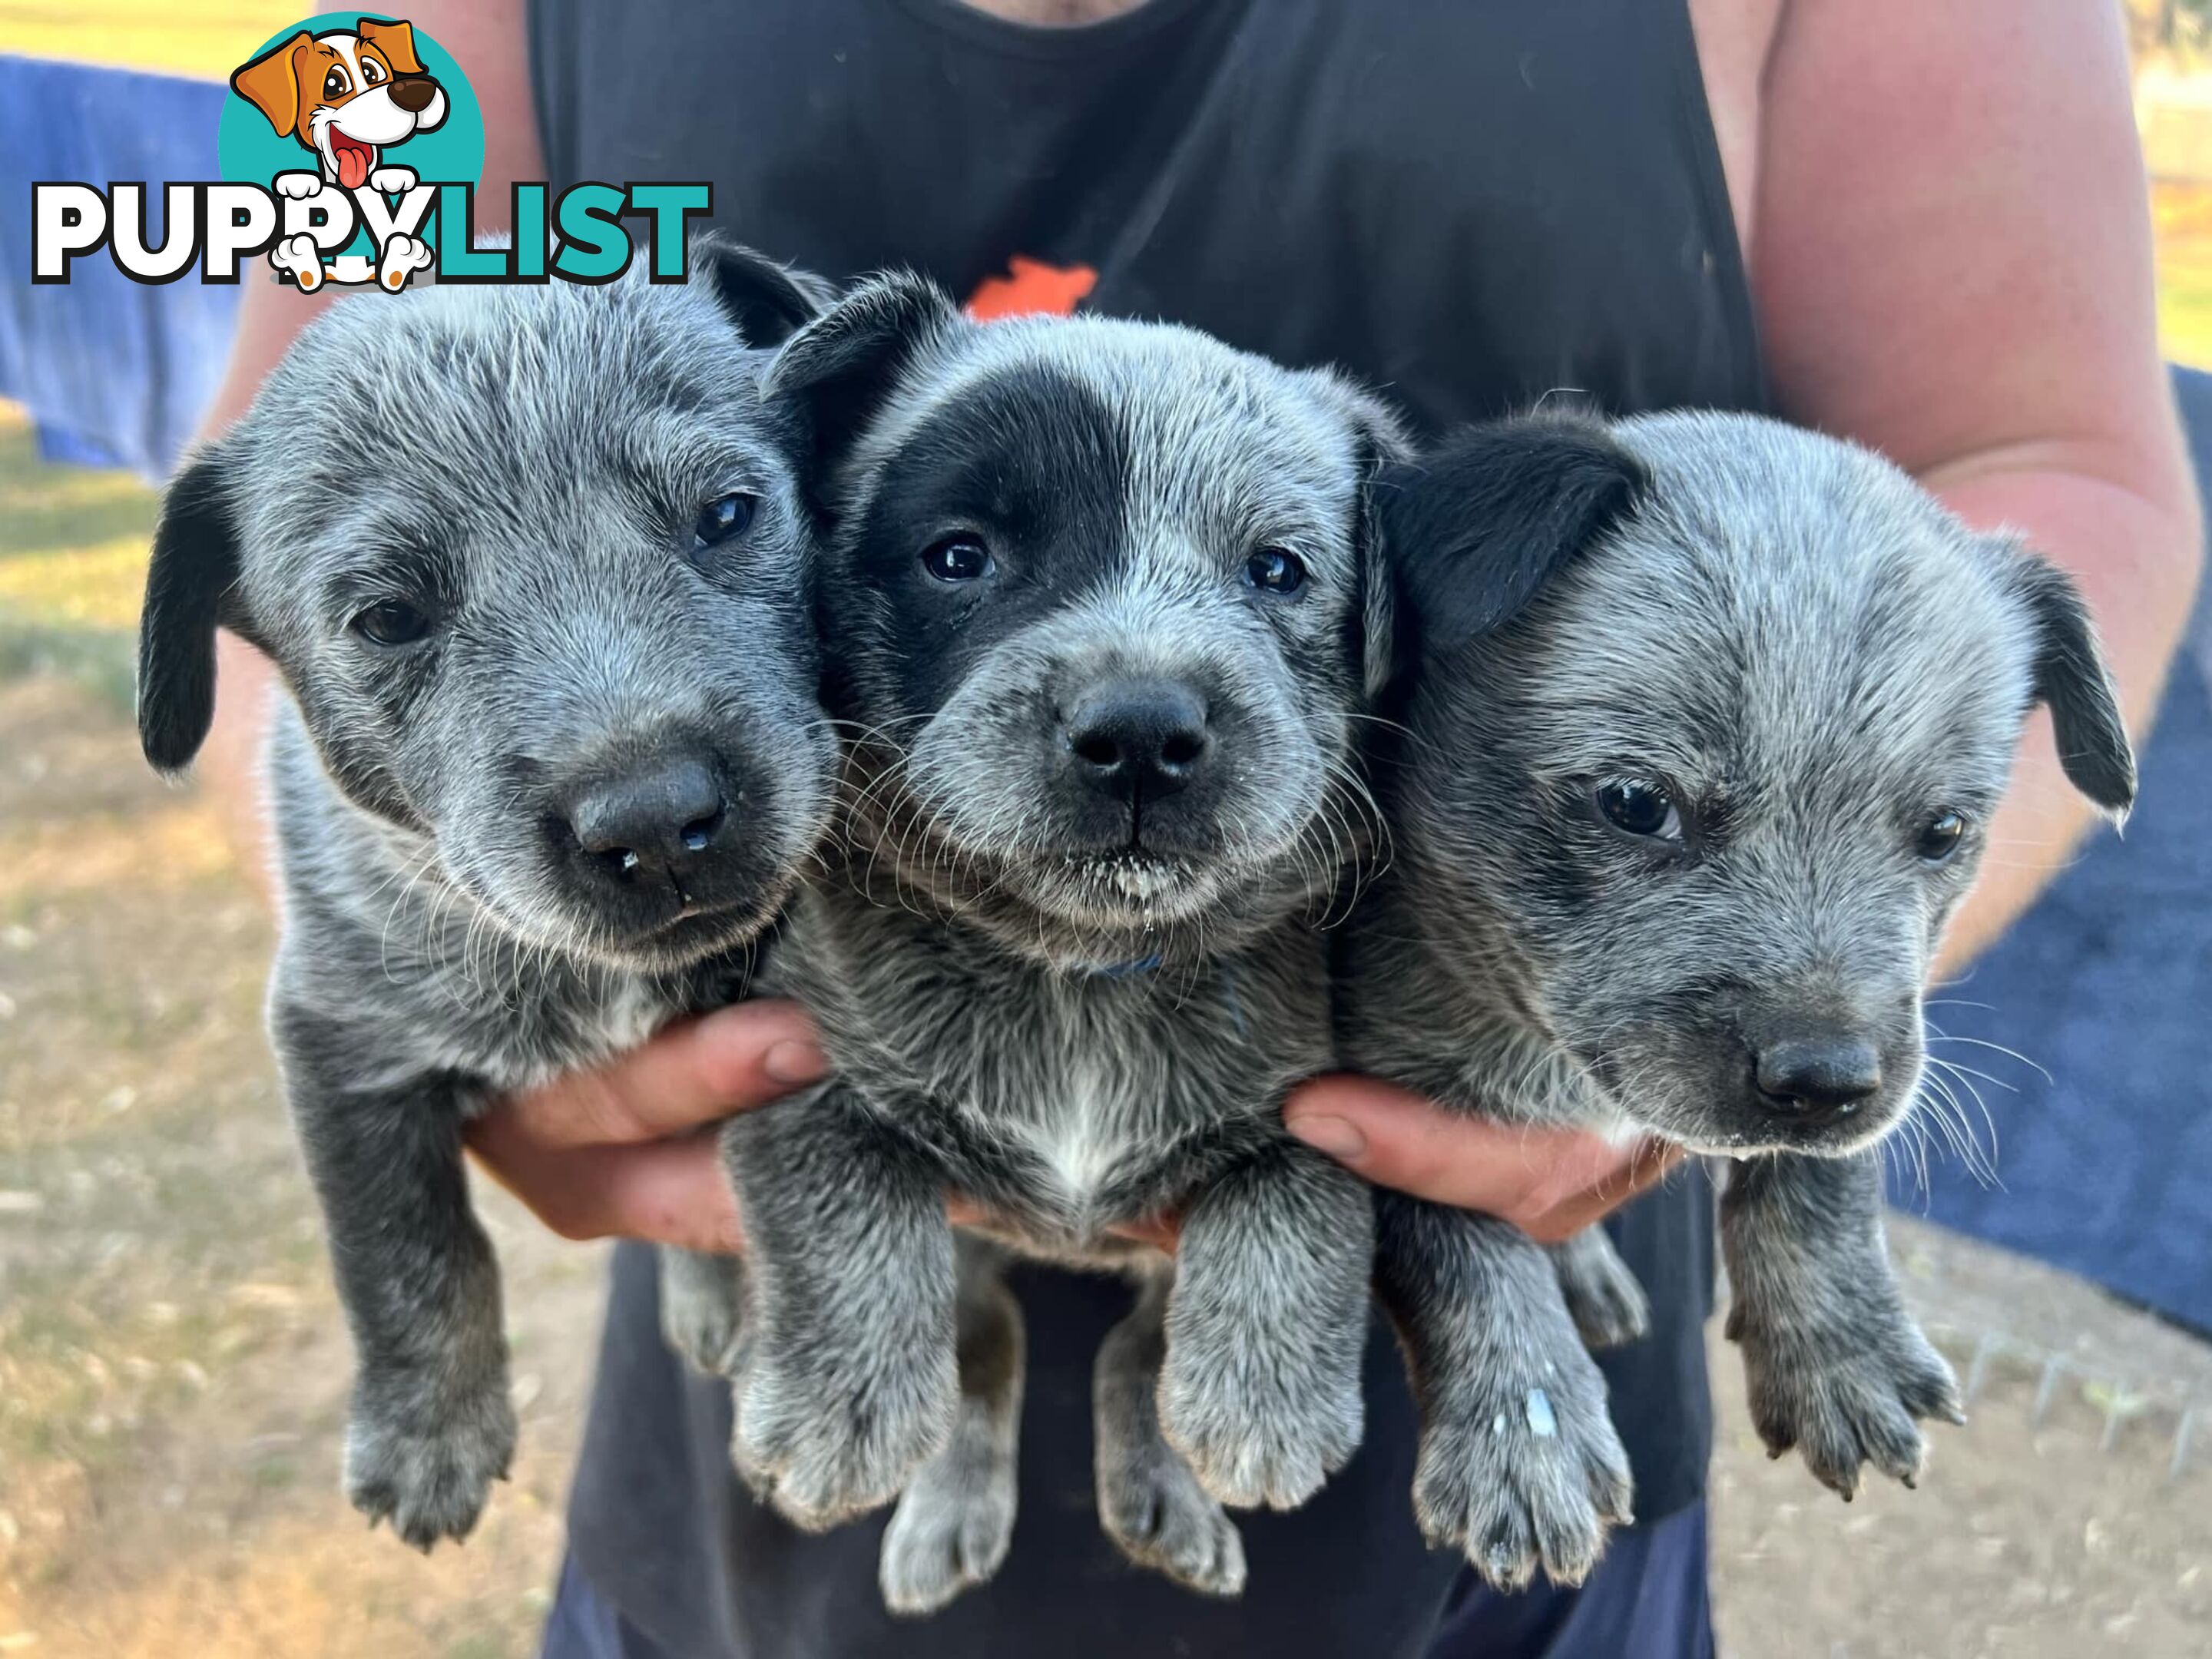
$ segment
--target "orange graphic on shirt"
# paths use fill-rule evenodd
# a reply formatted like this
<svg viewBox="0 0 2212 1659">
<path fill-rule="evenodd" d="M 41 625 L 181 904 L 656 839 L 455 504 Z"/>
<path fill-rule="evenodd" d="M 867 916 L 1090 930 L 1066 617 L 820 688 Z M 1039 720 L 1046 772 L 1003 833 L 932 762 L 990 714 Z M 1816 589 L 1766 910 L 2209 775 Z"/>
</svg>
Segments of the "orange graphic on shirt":
<svg viewBox="0 0 2212 1659">
<path fill-rule="evenodd" d="M 988 277 L 980 283 L 967 302 L 967 310 L 976 320 L 984 321 L 1028 314 L 1069 315 L 1097 283 L 1097 271 L 1087 266 L 1058 267 L 1018 254 L 1010 259 L 1007 276 Z"/>
</svg>

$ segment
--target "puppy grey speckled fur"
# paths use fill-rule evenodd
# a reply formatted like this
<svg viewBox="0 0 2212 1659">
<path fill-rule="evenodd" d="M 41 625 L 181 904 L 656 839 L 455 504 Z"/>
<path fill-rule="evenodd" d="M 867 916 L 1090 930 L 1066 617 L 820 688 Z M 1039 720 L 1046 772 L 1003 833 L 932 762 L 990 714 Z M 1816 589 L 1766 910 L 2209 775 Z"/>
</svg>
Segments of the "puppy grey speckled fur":
<svg viewBox="0 0 2212 1659">
<path fill-rule="evenodd" d="M 1883 1251 L 1876 1144 L 1919 1100 L 1924 1057 L 1919 997 L 1942 926 L 1969 884 L 2030 704 L 2050 705 L 2067 775 L 2114 815 L 2133 799 L 2133 758 L 2081 600 L 2062 573 L 2003 538 L 1971 533 L 1893 465 L 1855 447 L 1749 416 L 1689 415 L 1593 423 L 1530 420 L 1472 432 L 1384 482 L 1382 517 L 1419 656 L 1394 753 L 1377 766 L 1398 856 L 1353 922 L 1340 998 L 1345 1060 L 1474 1112 L 1661 1138 L 1741 1159 L 1723 1203 L 1723 1245 L 1758 1429 L 1777 1455 L 1795 1444 L 1819 1478 L 1849 1497 L 1865 1462 L 1909 1481 L 1923 1455 L 1917 1419 L 1960 1415 L 1951 1374 L 1907 1316 Z M 1626 1504 L 1625 1465 L 1565 1302 L 1601 1336 L 1630 1325 L 1619 1262 L 1595 1232 L 1559 1257 L 1566 1302 L 1534 1244 L 1504 1225 L 1387 1194 L 1379 1201 L 1379 1285 L 1404 1334 L 1428 1421 L 1416 1496 L 1423 1524 L 1500 1583 L 1583 1576 Z M 1488 589 L 1541 585 L 1521 617 L 1498 629 Z"/>
<path fill-rule="evenodd" d="M 702 244 L 690 286 L 451 288 L 341 303 L 305 331 L 234 431 L 199 454 L 171 489 L 156 536 L 142 632 L 139 720 L 149 758 L 167 770 L 187 763 L 210 727 L 218 623 L 259 644 L 283 673 L 271 769 L 285 895 L 270 1020 L 358 1354 L 345 1480 L 354 1503 L 422 1548 L 471 1529 L 514 1443 L 495 1264 L 468 1201 L 460 1133 L 485 1097 L 625 1050 L 675 1014 L 721 1005 L 744 991 L 754 946 L 826 830 L 835 787 L 836 743 L 820 707 L 809 591 L 812 538 L 791 467 L 794 433 L 757 398 L 760 353 L 817 310 L 813 288 L 744 252 Z"/>
<path fill-rule="evenodd" d="M 793 1520 L 823 1527 L 905 1493 L 885 1542 L 884 1586 L 894 1608 L 926 1609 L 995 1567 L 1012 1516 L 1014 1365 L 995 1350 L 1019 1340 L 980 1255 L 958 1275 L 942 1192 L 967 1194 L 1010 1248 L 1159 1279 L 1100 1358 L 1100 1501 L 1107 1528 L 1140 1559 L 1213 1592 L 1238 1589 L 1242 1559 L 1219 1504 L 1297 1505 L 1354 1450 L 1362 1428 L 1358 1370 L 1372 1244 L 1367 1190 L 1282 1131 L 1282 1094 L 1331 1059 L 1325 964 L 1316 926 L 1364 837 L 1352 757 L 1375 584 L 1364 528 L 1364 482 L 1396 442 L 1388 415 L 1332 375 L 1287 371 L 1185 330 L 1093 319 L 970 324 L 927 283 L 892 276 L 862 289 L 791 342 L 770 373 L 771 394 L 804 407 L 817 434 L 835 712 L 848 723 L 850 789 L 845 878 L 811 884 L 793 906 L 775 983 L 805 1001 L 822 1027 L 836 1080 L 727 1126 L 723 1141 L 747 1221 L 750 1333 L 738 1385 L 737 1462 Z M 1182 1209 L 1174 1263 L 1111 1230 Z"/>
</svg>

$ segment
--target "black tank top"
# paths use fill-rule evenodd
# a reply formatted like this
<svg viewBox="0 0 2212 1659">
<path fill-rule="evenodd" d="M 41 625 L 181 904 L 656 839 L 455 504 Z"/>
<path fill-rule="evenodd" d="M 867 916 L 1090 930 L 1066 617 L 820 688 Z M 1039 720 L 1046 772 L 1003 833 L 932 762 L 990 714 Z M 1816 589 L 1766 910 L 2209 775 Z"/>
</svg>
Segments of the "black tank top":
<svg viewBox="0 0 2212 1659">
<path fill-rule="evenodd" d="M 983 313 L 1070 307 L 1188 323 L 1295 365 L 1334 363 L 1380 386 L 1431 432 L 1571 388 L 1620 413 L 1681 405 L 1758 408 L 1765 398 L 1750 305 L 1684 0 L 1158 0 L 1088 27 L 1046 30 L 1005 22 L 949 0 L 534 1 L 529 47 L 550 182 L 711 179 L 715 222 L 770 253 L 841 279 L 891 264 L 924 270 Z M 1459 1564 L 1423 1548 L 1410 1520 L 1413 1418 L 1387 1338 L 1370 1344 L 1368 1444 L 1318 1499 L 1295 1515 L 1243 1516 L 1251 1577 L 1241 1603 L 1209 1602 L 1123 1565 L 1099 1533 L 1091 1496 L 1089 1373 L 1097 1340 L 1127 1304 L 1120 1285 L 1033 1269 L 1017 1275 L 1030 1328 L 1020 1513 L 1012 1555 L 995 1582 L 920 1624 L 891 1621 L 875 1589 L 878 1521 L 804 1538 L 751 1504 L 726 1468 L 727 1390 L 687 1376 L 659 1341 L 650 1256 L 620 1253 L 604 1358 L 569 1518 L 576 1561 L 600 1593 L 675 1654 L 758 1659 L 1264 1653 L 1315 1659 L 1419 1654 Z M 1702 1344 L 1713 1275 L 1710 1190 L 1692 1174 L 1635 1204 L 1608 1224 L 1655 1303 L 1655 1334 L 1604 1361 L 1647 1520 L 1698 1498 L 1711 1437 Z"/>
</svg>

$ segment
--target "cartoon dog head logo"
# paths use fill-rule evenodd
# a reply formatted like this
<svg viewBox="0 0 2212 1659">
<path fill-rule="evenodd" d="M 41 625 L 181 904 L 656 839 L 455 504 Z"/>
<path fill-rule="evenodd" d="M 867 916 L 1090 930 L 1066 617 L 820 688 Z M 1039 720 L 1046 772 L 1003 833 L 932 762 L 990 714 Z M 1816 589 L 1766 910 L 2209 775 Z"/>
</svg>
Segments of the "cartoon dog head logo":
<svg viewBox="0 0 2212 1659">
<path fill-rule="evenodd" d="M 104 252 L 129 279 L 155 286 L 174 282 L 197 264 L 203 283 L 236 284 L 243 260 L 264 258 L 272 280 L 310 292 L 329 285 L 374 287 L 400 295 L 418 276 L 441 282 L 604 283 L 617 279 L 642 252 L 655 283 L 686 281 L 690 222 L 712 216 L 712 185 L 701 181 L 578 182 L 556 192 L 543 180 L 506 180 L 510 234 L 478 240 L 475 221 L 486 149 L 485 116 L 463 64 L 431 33 L 399 19 L 360 15 L 352 9 L 311 15 L 264 38 L 234 72 L 220 103 L 215 146 L 219 179 L 111 182 L 46 179 L 33 182 L 32 282 L 68 283 L 73 262 Z M 642 238 L 623 221 L 649 220 Z M 151 234 L 157 198 L 162 235 Z"/>
<path fill-rule="evenodd" d="M 267 259 L 278 278 L 310 291 L 325 284 L 373 284 L 395 295 L 435 263 L 446 228 L 439 204 L 453 185 L 471 189 L 481 173 L 483 147 L 483 115 L 463 68 L 437 40 L 404 21 L 348 12 L 313 15 L 268 40 L 231 75 L 218 132 L 218 155 L 225 179 L 258 184 L 275 198 L 280 225 Z M 453 228 L 466 246 L 467 224 Z"/>
<path fill-rule="evenodd" d="M 447 94 L 418 59 L 411 24 L 362 17 L 353 31 L 334 30 L 315 34 L 303 29 L 240 67 L 231 76 L 231 88 L 264 114 L 279 137 L 292 137 L 319 158 L 321 179 L 349 191 L 370 184 L 386 150 L 443 124 L 448 111 Z"/>
</svg>

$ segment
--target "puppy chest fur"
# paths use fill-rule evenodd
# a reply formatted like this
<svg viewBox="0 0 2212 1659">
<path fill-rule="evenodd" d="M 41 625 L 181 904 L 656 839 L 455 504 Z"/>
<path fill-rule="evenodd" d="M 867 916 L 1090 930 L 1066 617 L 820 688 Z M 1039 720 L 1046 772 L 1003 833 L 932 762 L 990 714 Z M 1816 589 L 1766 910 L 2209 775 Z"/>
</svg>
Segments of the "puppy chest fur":
<svg viewBox="0 0 2212 1659">
<path fill-rule="evenodd" d="M 1103 1237 L 1108 1226 L 1155 1216 L 1183 1201 L 1213 1174 L 1279 1137 L 1279 1103 L 1291 1085 L 1328 1066 L 1331 1045 L 1320 937 L 1294 921 L 1220 955 L 1176 966 L 1103 963 L 1092 970 L 1057 969 L 1010 956 L 981 933 L 929 921 L 826 884 L 800 898 L 788 923 L 792 944 L 769 971 L 775 990 L 800 998 L 816 1016 L 836 1070 L 892 1133 L 921 1143 L 942 1163 L 948 1184 L 981 1204 L 1002 1237 L 1048 1255 L 1127 1253 Z"/>
</svg>

